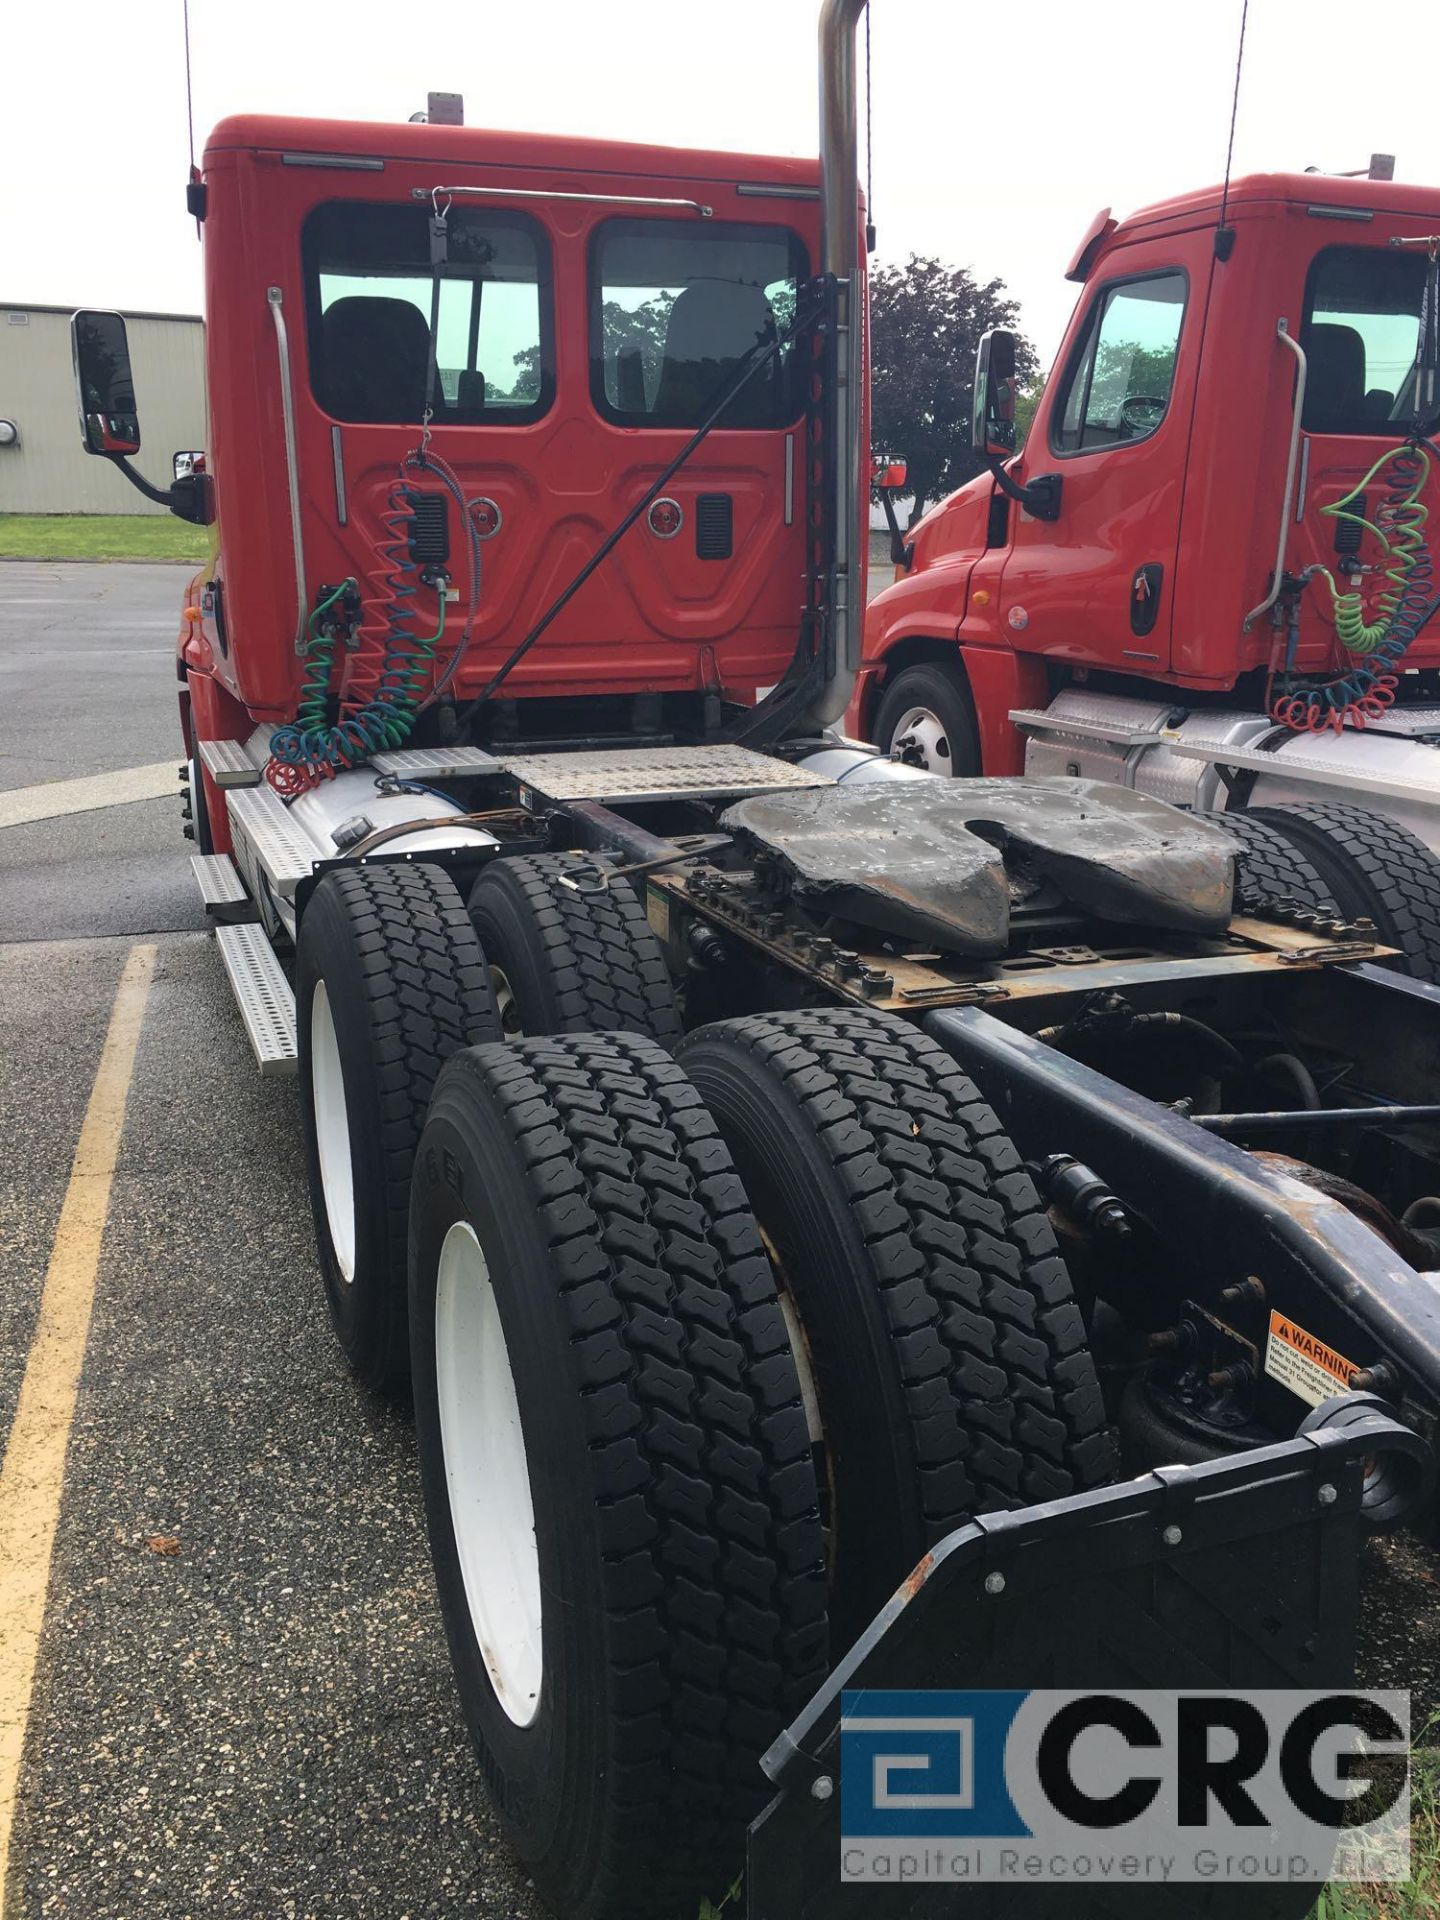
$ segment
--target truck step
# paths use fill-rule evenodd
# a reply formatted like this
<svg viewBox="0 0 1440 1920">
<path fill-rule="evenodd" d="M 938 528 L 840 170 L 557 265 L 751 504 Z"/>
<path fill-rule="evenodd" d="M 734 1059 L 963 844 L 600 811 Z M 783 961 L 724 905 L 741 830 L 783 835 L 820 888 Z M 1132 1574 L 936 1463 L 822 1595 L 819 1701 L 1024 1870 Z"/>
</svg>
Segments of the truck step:
<svg viewBox="0 0 1440 1920">
<path fill-rule="evenodd" d="M 236 846 L 236 859 L 249 880 L 252 892 L 260 893 L 259 878 L 262 873 L 277 894 L 291 899 L 300 881 L 308 878 L 322 852 L 291 816 L 278 796 L 268 787 L 260 786 L 248 789 L 231 790 L 226 794 L 229 819 Z"/>
<path fill-rule="evenodd" d="M 1012 724 L 1026 734 L 1055 734 L 1127 748 L 1155 744 L 1159 737 L 1159 728 L 1132 725 L 1057 714 L 1048 709 L 1011 709 L 1008 716 Z"/>
<path fill-rule="evenodd" d="M 230 983 L 262 1075 L 286 1075 L 295 1073 L 298 1054 L 294 994 L 263 929 L 257 924 L 219 926 L 216 936 Z"/>
<path fill-rule="evenodd" d="M 253 763 L 244 744 L 231 740 L 204 740 L 199 743 L 198 751 L 206 770 L 217 787 L 224 789 L 251 787 L 259 784 L 263 771 Z"/>
<path fill-rule="evenodd" d="M 191 855 L 191 865 L 206 912 L 246 904 L 248 897 L 243 882 L 229 854 Z"/>
<path fill-rule="evenodd" d="M 833 786 L 832 778 L 734 744 L 714 744 L 612 751 L 508 753 L 498 759 L 503 770 L 536 797 L 558 803 L 592 800 L 612 803 L 680 799 L 714 799 L 772 791 Z"/>
<path fill-rule="evenodd" d="M 492 755 L 474 746 L 398 750 L 382 752 L 372 756 L 370 763 L 378 773 L 401 778 L 421 780 L 449 776 L 475 775 L 496 772 L 499 764 Z"/>
<path fill-rule="evenodd" d="M 1340 790 L 1340 797 L 1369 796 L 1410 800 L 1422 803 L 1433 802 L 1440 793 L 1440 766 L 1433 782 L 1418 776 L 1408 752 L 1402 770 L 1388 771 L 1359 760 L 1360 752 L 1368 754 L 1372 733 L 1367 729 L 1363 737 L 1350 729 L 1337 736 L 1325 735 L 1318 746 L 1311 748 L 1311 736 L 1296 736 L 1305 749 L 1292 755 L 1219 745 L 1173 744 L 1172 751 L 1181 758 L 1212 763 L 1223 768 L 1267 774 L 1280 779 Z M 1362 737 L 1367 746 L 1356 747 Z M 1423 743 L 1413 743 L 1417 753 Z"/>
</svg>

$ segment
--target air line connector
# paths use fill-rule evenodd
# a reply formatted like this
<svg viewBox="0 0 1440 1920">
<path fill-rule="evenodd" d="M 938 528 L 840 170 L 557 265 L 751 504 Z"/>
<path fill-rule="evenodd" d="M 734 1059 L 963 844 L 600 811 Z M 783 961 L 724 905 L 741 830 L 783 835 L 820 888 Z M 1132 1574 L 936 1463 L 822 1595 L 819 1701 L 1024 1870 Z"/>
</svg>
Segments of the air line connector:
<svg viewBox="0 0 1440 1920">
<path fill-rule="evenodd" d="M 1036 1164 L 1033 1171 L 1037 1186 L 1047 1200 L 1080 1225 L 1103 1236 L 1118 1238 L 1129 1237 L 1131 1226 L 1124 1206 L 1093 1170 L 1069 1155 L 1059 1154 L 1047 1157 Z"/>
</svg>

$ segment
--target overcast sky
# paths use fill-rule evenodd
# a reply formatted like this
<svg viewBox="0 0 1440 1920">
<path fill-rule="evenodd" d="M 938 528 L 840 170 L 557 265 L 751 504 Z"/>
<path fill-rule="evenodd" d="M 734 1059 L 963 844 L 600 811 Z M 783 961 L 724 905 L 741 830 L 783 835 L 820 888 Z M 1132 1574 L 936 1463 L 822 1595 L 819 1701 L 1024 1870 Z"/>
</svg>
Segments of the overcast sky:
<svg viewBox="0 0 1440 1920">
<path fill-rule="evenodd" d="M 884 260 L 922 250 L 1008 282 L 1043 359 L 1053 354 L 1074 299 L 1062 271 L 1091 216 L 1106 203 L 1119 213 L 1221 175 L 1240 8 L 1236 0 L 873 0 L 875 208 Z M 432 87 L 463 91 L 469 123 L 779 153 L 816 151 L 815 0 L 281 0 L 191 0 L 196 145 L 219 117 L 240 110 L 403 121 Z M 200 310 L 199 248 L 182 206 L 187 152 L 181 0 L 11 0 L 0 28 L 0 302 Z M 1440 4 L 1417 0 L 1360 8 L 1351 0 L 1252 0 L 1235 169 L 1363 168 L 1372 150 L 1397 150 L 1399 178 L 1440 184 L 1440 120 L 1432 101 L 1440 59 Z"/>
</svg>

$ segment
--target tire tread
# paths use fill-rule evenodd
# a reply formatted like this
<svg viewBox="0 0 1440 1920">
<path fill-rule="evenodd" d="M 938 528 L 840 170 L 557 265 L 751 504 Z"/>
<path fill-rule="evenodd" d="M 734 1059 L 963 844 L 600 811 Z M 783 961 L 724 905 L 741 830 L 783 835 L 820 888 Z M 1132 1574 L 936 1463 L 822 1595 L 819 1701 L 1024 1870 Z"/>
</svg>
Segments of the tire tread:
<svg viewBox="0 0 1440 1920">
<path fill-rule="evenodd" d="M 1198 818 L 1210 820 L 1240 843 L 1236 857 L 1235 902 L 1238 911 L 1262 918 L 1277 908 L 1296 903 L 1332 915 L 1339 911 L 1338 904 L 1316 868 L 1300 848 L 1268 821 L 1248 812 L 1199 813 Z"/>
<path fill-rule="evenodd" d="M 643 900 L 624 878 L 612 880 L 603 891 L 582 892 L 563 885 L 563 876 L 588 861 L 604 872 L 609 864 L 600 856 L 545 854 L 520 856 L 492 864 L 477 881 L 470 898 L 472 916 L 490 890 L 500 890 L 528 921 L 556 1010 L 555 1032 L 624 1031 L 646 1034 L 672 1051 L 681 1038 L 680 1015 L 662 949 L 648 922 Z"/>
<path fill-rule="evenodd" d="M 365 1383 L 403 1394 L 409 1386 L 406 1272 L 410 1189 L 415 1153 L 438 1074 L 449 1057 L 464 1047 L 499 1038 L 494 998 L 481 950 L 458 890 L 443 869 L 427 864 L 393 862 L 331 872 L 321 884 L 333 911 L 338 912 L 362 976 L 377 1099 L 375 1115 L 382 1167 L 386 1226 L 382 1310 L 348 1356 Z M 323 1197 L 312 1168 L 314 1213 L 324 1266 L 328 1234 Z M 301 1077 L 307 1111 L 307 1132 L 311 1130 L 307 1031 L 302 1033 Z M 302 920 L 301 937 L 321 901 L 318 891 Z M 326 1280 L 331 1292 L 345 1283 L 330 1278 Z"/>
<path fill-rule="evenodd" d="M 441 1089 L 464 1075 L 498 1108 L 537 1217 L 568 1328 L 572 1379 L 584 1402 L 589 1483 L 601 1544 L 608 1671 L 597 1679 L 608 1697 L 612 1760 L 597 1789 L 603 1856 L 583 1908 L 588 1915 L 670 1920 L 707 1891 L 717 1898 L 742 1858 L 744 1826 L 764 1797 L 759 1755 L 824 1678 L 827 1648 L 825 1551 L 799 1383 L 768 1263 L 742 1185 L 715 1124 L 685 1072 L 650 1038 L 619 1032 L 534 1038 L 461 1052 L 446 1070 Z"/>
<path fill-rule="evenodd" d="M 1313 803 L 1256 809 L 1256 816 L 1297 844 L 1326 876 L 1343 913 L 1374 918 L 1380 939 L 1403 954 L 1403 962 L 1393 963 L 1414 977 L 1433 983 L 1440 979 L 1440 863 L 1427 845 L 1401 823 L 1363 808 L 1339 803 Z"/>
<path fill-rule="evenodd" d="M 907 1410 L 928 1545 L 979 1511 L 1029 1504 L 1107 1482 L 1116 1469 L 1114 1446 L 1078 1307 L 1041 1201 L 998 1117 L 951 1056 L 915 1028 L 855 1008 L 745 1017 L 723 1024 L 731 1044 L 749 1050 L 776 1075 L 808 1120 L 846 1195 L 879 1288 Z M 700 1029 L 689 1045 L 722 1031 Z"/>
</svg>

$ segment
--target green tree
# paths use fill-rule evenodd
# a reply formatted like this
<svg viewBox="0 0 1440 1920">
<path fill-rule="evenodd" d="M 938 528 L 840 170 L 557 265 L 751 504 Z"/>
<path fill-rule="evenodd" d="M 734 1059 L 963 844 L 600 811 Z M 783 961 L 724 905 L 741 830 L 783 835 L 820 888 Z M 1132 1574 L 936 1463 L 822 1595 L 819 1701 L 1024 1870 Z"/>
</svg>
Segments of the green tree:
<svg viewBox="0 0 1440 1920">
<path fill-rule="evenodd" d="M 1150 348 L 1135 340 L 1101 340 L 1097 351 L 1086 411 L 1088 423 L 1117 424 L 1123 403 L 1141 397 L 1168 402 L 1175 366 L 1175 346 Z"/>
<path fill-rule="evenodd" d="M 604 351 L 608 363 L 620 349 L 629 346 L 640 350 L 642 375 L 649 389 L 658 378 L 669 315 L 677 294 L 660 289 L 637 306 L 628 308 L 615 301 L 604 301 L 601 314 Z M 512 355 L 518 373 L 511 399 L 533 399 L 539 392 L 539 347 L 530 345 Z"/>
<path fill-rule="evenodd" d="M 1015 414 L 1017 450 L 1025 445 L 1037 410 L 1045 389 L 1045 380 L 1037 377 L 1017 392 Z"/>
<path fill-rule="evenodd" d="M 876 268 L 871 275 L 872 443 L 878 455 L 907 461 L 915 502 L 912 523 L 929 503 L 958 487 L 984 468 L 969 445 L 975 355 L 981 334 L 995 325 L 1018 329 L 1018 307 L 998 278 L 981 284 L 968 269 L 949 266 L 936 259 L 913 254 L 905 264 Z M 1034 381 L 1040 369 L 1032 346 L 1022 335 L 1017 339 L 1016 374 L 1022 388 Z"/>
</svg>

